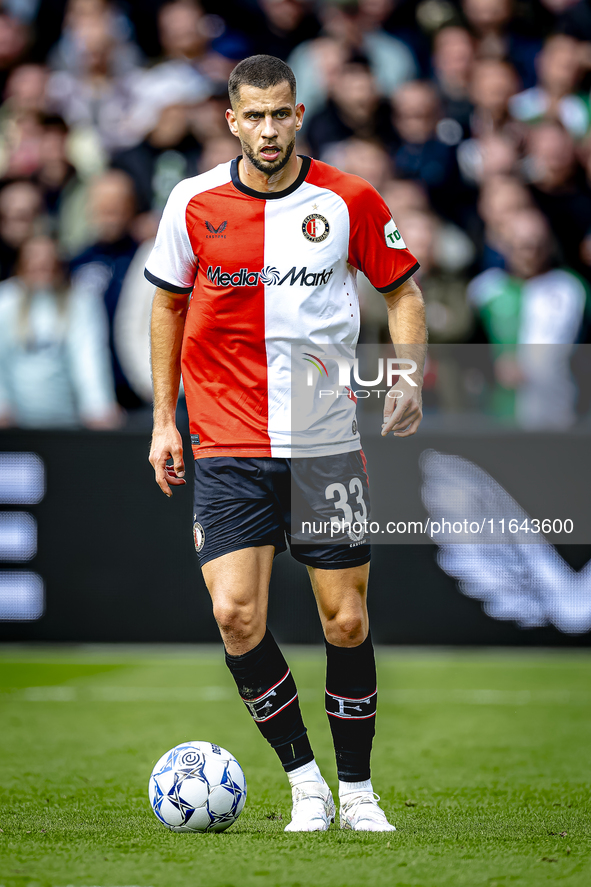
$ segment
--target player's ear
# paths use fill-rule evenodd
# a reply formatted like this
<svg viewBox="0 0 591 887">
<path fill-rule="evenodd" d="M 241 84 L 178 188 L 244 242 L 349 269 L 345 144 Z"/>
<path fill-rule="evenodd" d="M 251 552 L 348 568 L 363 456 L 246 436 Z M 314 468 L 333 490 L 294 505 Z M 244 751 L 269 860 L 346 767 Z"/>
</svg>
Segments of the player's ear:
<svg viewBox="0 0 591 887">
<path fill-rule="evenodd" d="M 300 130 L 303 124 L 303 119 L 305 111 L 305 107 L 303 103 L 298 103 L 296 106 L 296 131 Z"/>
<path fill-rule="evenodd" d="M 230 108 L 226 110 L 225 115 L 229 128 L 231 132 L 234 136 L 238 137 L 238 129 L 236 123 L 236 116 L 234 110 Z"/>
</svg>

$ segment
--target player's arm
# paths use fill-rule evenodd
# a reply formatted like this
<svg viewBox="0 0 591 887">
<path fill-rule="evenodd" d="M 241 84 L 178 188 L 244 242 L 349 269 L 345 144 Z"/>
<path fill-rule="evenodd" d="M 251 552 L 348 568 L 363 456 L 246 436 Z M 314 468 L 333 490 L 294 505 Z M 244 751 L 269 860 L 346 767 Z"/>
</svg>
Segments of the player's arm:
<svg viewBox="0 0 591 887">
<path fill-rule="evenodd" d="M 427 333 L 424 304 L 421 292 L 414 280 L 410 278 L 399 287 L 384 294 L 387 306 L 389 333 L 396 350 L 397 359 L 408 358 L 416 363 L 417 369 L 406 378 L 402 374 L 392 391 L 402 392 L 402 397 L 386 397 L 383 416 L 382 437 L 392 431 L 394 436 L 406 437 L 415 433 L 422 419 L 422 394 L 423 370 L 426 353 Z M 417 386 L 412 386 L 409 380 L 415 382 Z"/>
<path fill-rule="evenodd" d="M 182 439 L 177 427 L 175 418 L 181 375 L 181 353 L 183 333 L 189 298 L 187 294 L 177 294 L 157 287 L 153 303 L 151 322 L 151 355 L 154 398 L 154 416 L 152 441 L 149 460 L 155 471 L 156 483 L 169 498 L 172 494 L 170 486 L 185 485 Z M 166 466 L 169 459 L 173 460 L 173 466 Z"/>
</svg>

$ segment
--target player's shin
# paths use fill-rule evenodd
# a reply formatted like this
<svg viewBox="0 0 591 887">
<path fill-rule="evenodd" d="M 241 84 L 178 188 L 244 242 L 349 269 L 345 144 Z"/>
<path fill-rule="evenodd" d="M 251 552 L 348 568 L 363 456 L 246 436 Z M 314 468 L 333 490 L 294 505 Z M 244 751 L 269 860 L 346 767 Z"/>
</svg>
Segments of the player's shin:
<svg viewBox="0 0 591 887">
<path fill-rule="evenodd" d="M 268 629 L 263 639 L 253 650 L 242 655 L 233 656 L 226 653 L 226 662 L 234 678 L 240 695 L 261 733 L 275 750 L 285 770 L 288 774 L 312 762 L 314 758 L 302 717 L 295 682 L 285 659 L 271 633 Z"/>
<path fill-rule="evenodd" d="M 349 790 L 361 790 L 372 791 L 370 779 L 370 758 L 374 734 L 377 697 L 375 657 L 370 634 L 365 641 L 357 647 L 338 647 L 326 642 L 327 660 L 326 691 L 326 708 L 334 744 L 339 782 L 339 793 Z"/>
</svg>

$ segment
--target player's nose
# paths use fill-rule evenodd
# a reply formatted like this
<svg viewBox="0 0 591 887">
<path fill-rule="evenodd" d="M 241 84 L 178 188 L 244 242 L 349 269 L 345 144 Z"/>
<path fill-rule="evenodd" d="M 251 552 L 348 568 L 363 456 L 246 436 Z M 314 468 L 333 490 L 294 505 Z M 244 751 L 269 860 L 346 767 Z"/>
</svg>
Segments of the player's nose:
<svg viewBox="0 0 591 887">
<path fill-rule="evenodd" d="M 267 114 L 264 118 L 264 122 L 263 127 L 261 134 L 264 138 L 274 138 L 277 134 L 277 129 L 275 121 L 271 114 Z"/>
</svg>

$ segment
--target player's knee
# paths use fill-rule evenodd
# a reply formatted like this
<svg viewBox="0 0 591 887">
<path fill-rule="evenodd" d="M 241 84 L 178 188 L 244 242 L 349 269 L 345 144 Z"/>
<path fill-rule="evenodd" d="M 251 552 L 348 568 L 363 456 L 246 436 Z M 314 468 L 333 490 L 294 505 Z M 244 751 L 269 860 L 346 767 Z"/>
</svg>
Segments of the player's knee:
<svg viewBox="0 0 591 887">
<path fill-rule="evenodd" d="M 226 634 L 236 637 L 247 638 L 257 630 L 258 622 L 253 605 L 225 599 L 214 604 L 214 617 L 223 636 Z"/>
<path fill-rule="evenodd" d="M 361 611 L 352 611 L 340 611 L 335 614 L 334 618 L 328 621 L 325 627 L 325 633 L 327 641 L 336 646 L 341 646 L 352 647 L 361 644 L 366 637 L 368 628 L 366 619 Z"/>
</svg>

